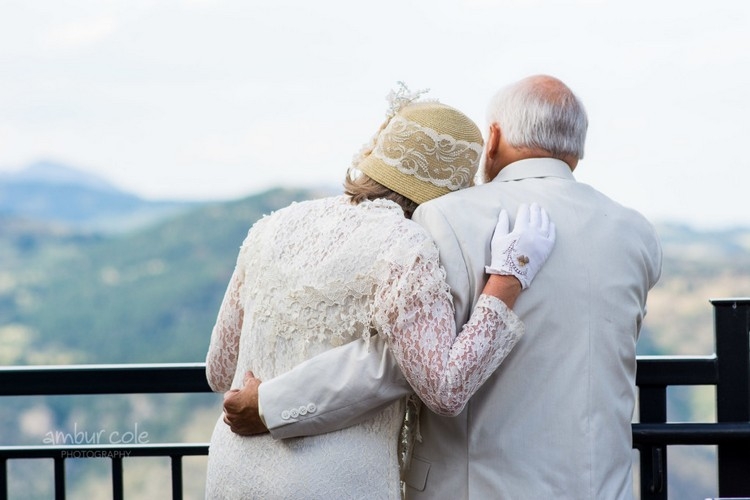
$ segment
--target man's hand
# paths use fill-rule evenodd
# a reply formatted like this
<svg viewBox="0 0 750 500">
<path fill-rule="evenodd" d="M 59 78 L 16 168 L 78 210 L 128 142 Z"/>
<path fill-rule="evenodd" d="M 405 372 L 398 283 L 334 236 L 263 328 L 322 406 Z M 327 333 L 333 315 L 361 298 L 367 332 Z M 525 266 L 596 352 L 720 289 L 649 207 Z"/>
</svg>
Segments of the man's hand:
<svg viewBox="0 0 750 500">
<path fill-rule="evenodd" d="M 223 404 L 224 414 L 223 420 L 230 428 L 235 433 L 242 436 L 247 436 L 261 434 L 269 431 L 260 417 L 258 409 L 258 387 L 261 381 L 255 377 L 252 372 L 247 372 L 244 379 L 242 388 L 229 391 L 224 394 L 224 400 Z"/>
</svg>

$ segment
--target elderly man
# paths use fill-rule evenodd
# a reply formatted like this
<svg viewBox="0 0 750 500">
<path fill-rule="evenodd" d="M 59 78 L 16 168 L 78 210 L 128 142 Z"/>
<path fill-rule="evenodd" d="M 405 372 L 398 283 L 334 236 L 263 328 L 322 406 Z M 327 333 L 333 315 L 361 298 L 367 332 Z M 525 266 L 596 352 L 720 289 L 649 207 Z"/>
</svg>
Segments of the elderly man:
<svg viewBox="0 0 750 500">
<path fill-rule="evenodd" d="M 514 214 L 519 204 L 533 199 L 546 208 L 557 227 L 557 246 L 531 288 L 519 298 L 514 309 L 526 325 L 527 334 L 457 417 L 442 417 L 423 409 L 418 423 L 422 441 L 417 442 L 405 479 L 408 499 L 498 499 L 632 499 L 631 456 L 631 422 L 635 401 L 636 343 L 646 309 L 647 294 L 661 273 L 661 247 L 652 225 L 638 213 L 615 202 L 589 186 L 575 181 L 573 172 L 583 154 L 588 119 L 581 102 L 563 82 L 548 76 L 533 76 L 505 88 L 496 95 L 489 108 L 489 130 L 485 153 L 485 184 L 437 198 L 418 207 L 412 219 L 426 227 L 436 241 L 454 298 L 457 324 L 465 324 L 484 284 L 492 231 L 501 208 Z M 381 341 L 369 349 L 357 341 L 314 358 L 281 377 L 260 383 L 251 377 L 243 391 L 228 393 L 225 400 L 226 422 L 241 435 L 265 430 L 256 417 L 258 393 L 265 424 L 274 436 L 280 438 L 329 432 L 361 419 L 410 391 Z M 318 411 L 290 418 L 286 410 L 313 402 Z"/>
</svg>

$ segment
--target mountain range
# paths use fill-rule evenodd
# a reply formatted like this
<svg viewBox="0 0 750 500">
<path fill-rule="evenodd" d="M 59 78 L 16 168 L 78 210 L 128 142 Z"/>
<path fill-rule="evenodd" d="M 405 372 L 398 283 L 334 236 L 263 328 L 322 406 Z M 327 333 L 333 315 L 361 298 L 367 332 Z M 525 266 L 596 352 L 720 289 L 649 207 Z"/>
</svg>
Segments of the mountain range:
<svg viewBox="0 0 750 500">
<path fill-rule="evenodd" d="M 195 203 L 175 201 L 151 201 L 123 191 L 102 178 L 60 163 L 49 161 L 38 161 L 17 172 L 0 172 L 0 215 L 44 221 L 90 231 L 114 233 L 125 231 L 182 211 L 195 205 Z"/>
<path fill-rule="evenodd" d="M 212 323 L 238 249 L 250 225 L 264 214 L 296 201 L 331 194 L 320 190 L 280 188 L 237 200 L 210 203 L 150 201 L 118 189 L 105 180 L 73 168 L 51 162 L 38 162 L 17 173 L 0 175 L 0 338 L 10 324 L 29 333 L 23 337 L 31 349 L 14 361 L 0 352 L 5 362 L 32 362 L 30 356 L 49 363 L 40 353 L 47 351 L 74 362 L 194 361 L 200 359 L 200 350 L 187 340 L 206 333 Z M 649 297 L 649 311 L 639 346 L 641 354 L 709 354 L 713 344 L 710 298 L 750 296 L 750 227 L 707 231 L 676 224 L 657 224 L 664 251 L 664 268 L 661 280 Z M 148 338 L 165 349 L 136 349 L 140 339 Z"/>
</svg>

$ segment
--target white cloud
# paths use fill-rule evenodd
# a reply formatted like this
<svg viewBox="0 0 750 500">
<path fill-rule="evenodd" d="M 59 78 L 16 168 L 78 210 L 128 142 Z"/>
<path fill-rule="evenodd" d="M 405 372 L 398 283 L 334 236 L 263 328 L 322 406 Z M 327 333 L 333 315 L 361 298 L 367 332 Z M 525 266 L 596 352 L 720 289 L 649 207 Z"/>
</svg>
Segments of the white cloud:
<svg viewBox="0 0 750 500">
<path fill-rule="evenodd" d="M 113 15 L 102 15 L 100 16 L 73 20 L 65 23 L 53 26 L 41 37 L 41 47 L 45 50 L 62 50 L 79 49 L 83 47 L 93 45 L 98 43 L 112 35 L 116 27 L 116 23 Z"/>
<path fill-rule="evenodd" d="M 530 0 L 384 0 L 373 5 L 342 0 L 249 2 L 245 0 L 112 0 L 63 2 L 41 0 L 4 3 L 0 27 L 0 168 L 12 168 L 43 155 L 99 171 L 118 183 L 153 197 L 187 196 L 196 197 L 232 196 L 289 180 L 338 183 L 352 156 L 382 120 L 386 93 L 396 80 L 432 89 L 431 96 L 464 110 L 483 126 L 485 103 L 499 86 L 532 73 L 552 73 L 569 83 L 584 99 L 592 119 L 588 154 L 578 174 L 619 200 L 655 216 L 679 214 L 692 218 L 711 212 L 741 215 L 739 186 L 750 184 L 750 167 L 739 149 L 750 100 L 743 87 L 748 80 L 750 3 L 739 0 L 698 1 Z M 680 199 L 705 199 L 701 209 Z M 699 169 L 712 175 L 685 175 Z"/>
</svg>

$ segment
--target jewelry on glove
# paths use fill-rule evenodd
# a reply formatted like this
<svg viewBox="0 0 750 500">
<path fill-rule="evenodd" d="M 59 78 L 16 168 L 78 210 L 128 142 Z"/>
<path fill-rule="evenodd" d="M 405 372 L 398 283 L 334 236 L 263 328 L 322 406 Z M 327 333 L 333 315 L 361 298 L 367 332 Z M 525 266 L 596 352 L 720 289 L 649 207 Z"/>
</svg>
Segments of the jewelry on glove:
<svg viewBox="0 0 750 500">
<path fill-rule="evenodd" d="M 554 223 L 550 221 L 547 212 L 535 202 L 530 205 L 521 204 L 518 209 L 514 228 L 511 233 L 508 212 L 504 209 L 499 213 L 497 225 L 491 241 L 491 264 L 485 268 L 487 274 L 511 275 L 516 277 L 520 282 L 523 289 L 527 288 L 550 254 L 554 245 L 556 236 Z"/>
</svg>

